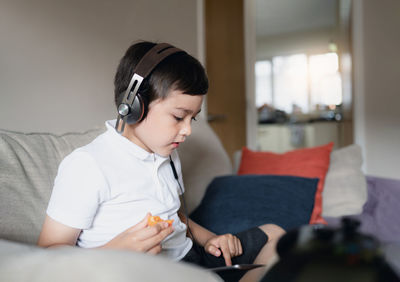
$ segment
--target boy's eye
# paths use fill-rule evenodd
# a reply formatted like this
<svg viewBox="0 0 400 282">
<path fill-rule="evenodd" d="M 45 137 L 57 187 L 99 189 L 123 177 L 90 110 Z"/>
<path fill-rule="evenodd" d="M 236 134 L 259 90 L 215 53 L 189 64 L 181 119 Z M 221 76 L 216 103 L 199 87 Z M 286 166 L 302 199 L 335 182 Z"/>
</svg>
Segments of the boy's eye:
<svg viewBox="0 0 400 282">
<path fill-rule="evenodd" d="M 179 116 L 174 116 L 174 117 L 177 121 L 181 121 L 185 118 L 177 117 Z"/>
<path fill-rule="evenodd" d="M 174 115 L 175 120 L 181 122 L 179 121 L 183 121 L 185 117 L 181 117 L 177 116 Z M 191 120 L 193 121 L 197 121 L 196 117 L 192 117 Z"/>
</svg>

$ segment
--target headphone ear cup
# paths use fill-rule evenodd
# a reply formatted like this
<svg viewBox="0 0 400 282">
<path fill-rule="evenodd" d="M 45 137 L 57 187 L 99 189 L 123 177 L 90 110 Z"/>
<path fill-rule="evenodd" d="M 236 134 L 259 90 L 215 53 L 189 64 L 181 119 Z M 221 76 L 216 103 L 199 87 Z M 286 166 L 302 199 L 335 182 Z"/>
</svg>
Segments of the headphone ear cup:
<svg viewBox="0 0 400 282">
<path fill-rule="evenodd" d="M 134 124 L 141 121 L 143 118 L 144 120 L 145 108 L 145 104 L 142 97 L 141 97 L 140 93 L 137 93 L 137 94 L 130 109 L 130 112 L 127 117 L 127 123 L 130 124 Z"/>
</svg>

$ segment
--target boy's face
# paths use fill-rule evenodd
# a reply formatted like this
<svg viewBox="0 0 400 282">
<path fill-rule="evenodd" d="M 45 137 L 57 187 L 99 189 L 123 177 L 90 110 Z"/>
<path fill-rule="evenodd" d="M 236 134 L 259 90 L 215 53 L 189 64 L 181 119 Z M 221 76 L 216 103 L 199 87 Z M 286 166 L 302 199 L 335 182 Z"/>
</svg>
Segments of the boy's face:
<svg viewBox="0 0 400 282">
<path fill-rule="evenodd" d="M 131 125 L 126 128 L 123 135 L 136 144 L 151 153 L 155 153 L 161 156 L 167 157 L 175 149 L 191 134 L 191 123 L 200 111 L 203 99 L 203 95 L 188 95 L 179 90 L 172 90 L 165 99 L 158 99 L 150 103 L 149 110 L 145 119 L 138 124 Z"/>
</svg>

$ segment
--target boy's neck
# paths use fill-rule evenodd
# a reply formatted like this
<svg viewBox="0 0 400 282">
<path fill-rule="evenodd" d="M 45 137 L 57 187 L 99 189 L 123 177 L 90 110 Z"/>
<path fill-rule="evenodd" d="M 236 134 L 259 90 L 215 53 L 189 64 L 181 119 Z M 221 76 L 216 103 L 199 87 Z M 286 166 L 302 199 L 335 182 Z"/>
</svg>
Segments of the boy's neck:
<svg viewBox="0 0 400 282">
<path fill-rule="evenodd" d="M 134 133 L 134 129 L 135 125 L 130 125 L 126 124 L 125 127 L 124 131 L 122 134 L 122 136 L 129 140 L 131 142 L 138 146 L 149 153 L 154 153 L 137 137 Z"/>
</svg>

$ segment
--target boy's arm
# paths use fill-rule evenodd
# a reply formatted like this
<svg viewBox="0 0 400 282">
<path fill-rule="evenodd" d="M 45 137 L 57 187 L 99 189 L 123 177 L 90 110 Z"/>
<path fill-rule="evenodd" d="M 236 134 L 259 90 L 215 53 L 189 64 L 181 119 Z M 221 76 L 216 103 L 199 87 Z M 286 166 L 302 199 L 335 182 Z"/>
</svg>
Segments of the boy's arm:
<svg viewBox="0 0 400 282">
<path fill-rule="evenodd" d="M 194 235 L 194 241 L 203 246 L 206 252 L 218 257 L 223 255 L 226 265 L 232 265 L 232 261 L 231 258 L 237 256 L 241 255 L 243 252 L 240 240 L 235 236 L 231 234 L 217 235 L 189 219 L 188 220 L 189 227 L 192 234 L 191 235 L 189 231 L 189 236 Z M 186 216 L 182 212 L 177 212 L 180 218 L 186 225 Z"/>
<path fill-rule="evenodd" d="M 66 225 L 62 224 L 48 216 L 46 216 L 39 238 L 37 244 L 42 247 L 52 247 L 66 245 L 75 246 L 78 237 L 81 231 L 80 229 L 73 228 Z"/>
<path fill-rule="evenodd" d="M 158 223 L 154 226 L 149 227 L 147 223 L 150 215 L 149 212 L 142 221 L 126 230 L 115 237 L 107 243 L 99 248 L 122 249 L 155 254 L 161 252 L 161 243 L 167 236 L 173 232 L 173 227 L 168 225 L 166 222 Z M 81 231 L 80 229 L 73 228 L 58 222 L 47 215 L 37 244 L 38 246 L 45 247 L 52 247 L 69 245 L 74 247 Z"/>
<path fill-rule="evenodd" d="M 216 236 L 216 234 L 210 231 L 196 223 L 190 219 L 188 219 L 189 223 L 190 230 L 193 234 L 187 233 L 190 238 L 192 234 L 193 235 L 196 242 L 202 246 L 205 246 L 208 240 Z M 178 214 L 182 222 L 186 224 L 187 223 L 186 218 L 186 217 L 181 210 Z"/>
</svg>

